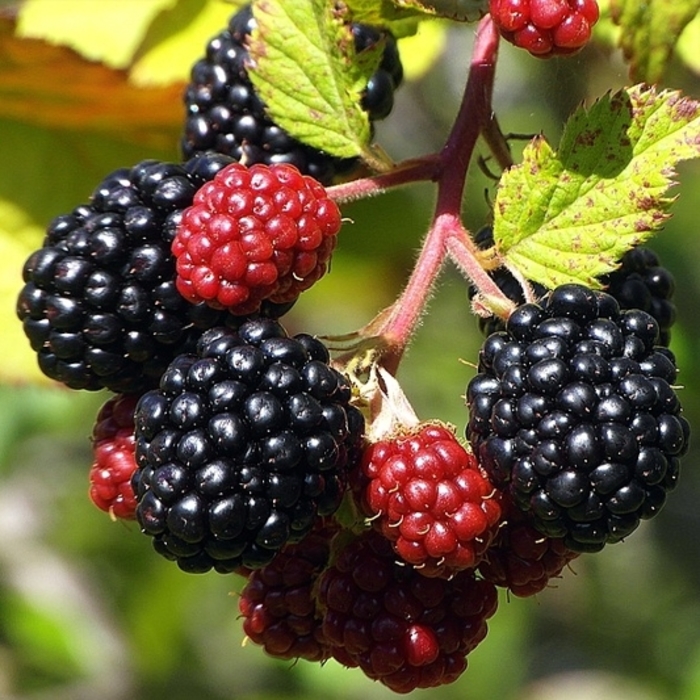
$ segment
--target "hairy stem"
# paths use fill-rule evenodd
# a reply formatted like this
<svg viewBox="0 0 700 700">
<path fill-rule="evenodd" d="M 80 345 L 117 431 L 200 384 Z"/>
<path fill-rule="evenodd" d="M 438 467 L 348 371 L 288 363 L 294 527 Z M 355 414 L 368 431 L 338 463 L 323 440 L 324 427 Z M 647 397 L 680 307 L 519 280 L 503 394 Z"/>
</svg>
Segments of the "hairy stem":
<svg viewBox="0 0 700 700">
<path fill-rule="evenodd" d="M 483 270 L 476 257 L 473 242 L 461 223 L 462 202 L 468 169 L 480 134 L 492 128 L 493 118 L 491 106 L 499 36 L 488 15 L 479 24 L 471 61 L 468 80 L 454 125 L 443 148 L 438 156 L 435 177 L 438 190 L 434 216 L 415 265 L 403 292 L 379 325 L 379 330 L 389 348 L 382 358 L 382 364 L 390 373 L 395 373 L 412 334 L 419 322 L 445 259 L 451 257 L 461 270 L 487 294 L 502 297 L 502 293 Z"/>
</svg>

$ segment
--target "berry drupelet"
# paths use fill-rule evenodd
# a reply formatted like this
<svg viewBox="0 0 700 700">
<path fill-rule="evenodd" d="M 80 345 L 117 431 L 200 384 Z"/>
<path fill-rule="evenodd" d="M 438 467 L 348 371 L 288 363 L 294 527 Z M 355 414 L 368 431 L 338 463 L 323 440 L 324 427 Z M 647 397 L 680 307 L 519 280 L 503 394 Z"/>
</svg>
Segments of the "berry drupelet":
<svg viewBox="0 0 700 700">
<path fill-rule="evenodd" d="M 319 340 L 303 334 L 290 338 L 279 323 L 265 318 L 243 323 L 237 331 L 220 327 L 203 333 L 195 353 L 178 356 L 165 371 L 158 390 L 149 391 L 140 400 L 135 414 L 137 471 L 133 481 L 138 500 L 136 515 L 144 533 L 152 537 L 155 550 L 188 572 L 204 572 L 212 568 L 222 572 L 265 567 L 287 543 L 300 541 L 313 527 L 318 518 L 334 513 L 345 491 L 348 470 L 358 461 L 364 427 L 363 415 L 350 403 L 351 389 L 346 379 L 329 365 L 328 351 Z"/>
<path fill-rule="evenodd" d="M 677 372 L 674 357 L 668 349 L 658 346 L 658 325 L 648 313 L 638 310 L 622 311 L 613 296 L 578 285 L 564 285 L 552 291 L 540 304 L 525 304 L 516 309 L 507 321 L 505 331 L 491 334 L 482 346 L 477 374 L 468 385 L 467 399 L 470 415 L 467 434 L 478 460 L 497 486 L 508 491 L 515 504 L 528 514 L 532 524 L 547 537 L 563 538 L 566 547 L 574 551 L 599 551 L 606 543 L 619 541 L 636 529 L 640 520 L 656 515 L 678 478 L 680 458 L 688 448 L 689 428 L 673 386 Z"/>
<path fill-rule="evenodd" d="M 17 312 L 44 374 L 74 389 L 96 390 L 106 388 L 118 393 L 138 393 L 154 387 L 170 361 L 179 354 L 193 350 L 198 337 L 207 328 L 241 321 L 228 313 L 211 308 L 202 302 L 194 304 L 185 300 L 176 288 L 175 260 L 170 249 L 184 209 L 191 205 L 196 191 L 233 160 L 223 155 L 206 154 L 177 165 L 147 159 L 129 169 L 120 169 L 107 176 L 93 192 L 89 204 L 76 207 L 70 214 L 58 216 L 50 224 L 42 247 L 30 256 L 24 265 L 24 286 L 17 301 Z M 289 307 L 270 304 L 262 313 L 279 316 Z"/>
<path fill-rule="evenodd" d="M 204 57 L 192 67 L 190 82 L 185 91 L 186 121 L 181 146 L 183 156 L 187 158 L 204 151 L 213 151 L 226 154 L 247 165 L 258 163 L 268 164 L 287 163 L 294 165 L 303 173 L 313 177 L 324 185 L 330 184 L 336 173 L 346 172 L 354 166 L 356 159 L 340 159 L 306 145 L 293 138 L 267 116 L 265 105 L 258 96 L 248 74 L 246 41 L 256 25 L 250 4 L 246 5 L 231 17 L 228 28 L 210 40 Z M 393 107 L 393 92 L 402 80 L 402 68 L 395 40 L 391 34 L 362 24 L 352 24 L 352 36 L 358 53 L 384 39 L 386 44 L 380 66 L 370 79 L 362 98 L 362 105 L 371 120 L 384 119 Z"/>
</svg>

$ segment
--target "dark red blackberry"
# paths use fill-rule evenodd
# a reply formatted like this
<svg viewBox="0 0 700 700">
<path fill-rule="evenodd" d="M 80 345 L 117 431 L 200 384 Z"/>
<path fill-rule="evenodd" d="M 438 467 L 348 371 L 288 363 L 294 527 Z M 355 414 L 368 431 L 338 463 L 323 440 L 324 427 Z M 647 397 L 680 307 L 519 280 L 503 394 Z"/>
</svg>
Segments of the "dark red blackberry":
<svg viewBox="0 0 700 700">
<path fill-rule="evenodd" d="M 334 658 L 346 666 L 359 667 L 369 678 L 377 680 L 396 692 L 407 693 L 417 688 L 435 687 L 453 682 L 467 669 L 466 657 L 487 635 L 487 620 L 497 609 L 497 593 L 493 584 L 476 578 L 473 570 L 465 570 L 448 579 L 424 577 L 413 568 L 397 563 L 390 543 L 377 532 L 368 531 L 346 546 L 333 564 L 320 576 L 318 603 L 324 612 L 322 630 Z"/>
<path fill-rule="evenodd" d="M 277 658 L 290 659 L 302 658 L 311 661 L 322 661 L 330 657 L 330 650 L 321 630 L 321 617 L 316 608 L 315 584 L 322 570 L 327 566 L 330 554 L 330 543 L 335 530 L 329 527 L 322 527 L 313 531 L 299 543 L 287 545 L 268 565 L 251 573 L 239 600 L 239 609 L 244 619 L 243 624 L 244 631 L 250 640 L 262 646 L 268 654 Z"/>
<path fill-rule="evenodd" d="M 479 574 L 485 579 L 500 587 L 506 588 L 516 596 L 523 597 L 535 595 L 551 585 L 552 580 L 559 577 L 566 566 L 580 554 L 566 548 L 563 539 L 548 537 L 539 532 L 528 522 L 526 514 L 522 513 L 508 498 L 503 498 L 502 505 L 506 514 L 496 539 L 486 552 L 485 560 L 478 565 Z"/>
<path fill-rule="evenodd" d="M 163 374 L 159 388 L 143 395 L 135 414 L 137 467 L 133 485 L 138 497 L 137 518 L 144 533 L 152 537 L 155 550 L 189 572 L 203 572 L 213 568 L 223 573 L 242 567 L 254 569 L 267 565 L 287 543 L 299 541 L 310 531 L 319 516 L 328 516 L 337 509 L 345 489 L 348 469 L 358 461 L 364 425 L 362 414 L 350 404 L 351 387 L 342 375 L 329 366 L 328 351 L 320 341 L 304 334 L 289 338 L 280 324 L 267 318 L 248 321 L 237 330 L 216 327 L 202 334 L 195 353 L 178 356 Z"/>
<path fill-rule="evenodd" d="M 498 486 L 509 491 L 515 503 L 528 514 L 534 526 L 547 537 L 563 538 L 567 547 L 575 551 L 598 551 L 608 542 L 617 542 L 631 533 L 642 519 L 656 515 L 678 478 L 680 457 L 688 448 L 689 428 L 673 386 L 677 372 L 673 353 L 657 345 L 659 324 L 647 313 L 639 310 L 621 311 L 613 296 L 578 285 L 564 285 L 551 292 L 541 304 L 526 304 L 513 311 L 504 331 L 490 335 L 483 345 L 479 359 L 479 373 L 470 382 L 466 393 L 470 416 L 467 435 L 480 463 Z"/>
<path fill-rule="evenodd" d="M 193 350 L 197 339 L 206 328 L 240 321 L 225 312 L 185 301 L 176 288 L 175 258 L 169 250 L 184 209 L 191 205 L 195 192 L 233 159 L 223 155 L 209 154 L 193 158 L 181 165 L 146 160 L 130 169 L 120 169 L 107 176 L 94 191 L 89 204 L 77 207 L 69 214 L 56 217 L 49 226 L 42 248 L 31 254 L 24 267 L 24 286 L 17 301 L 17 312 L 44 374 L 74 389 L 109 389 L 118 393 L 138 393 L 154 387 L 170 361 L 179 354 Z M 276 315 L 290 306 L 272 306 L 260 312 Z"/>
<path fill-rule="evenodd" d="M 180 143 L 185 159 L 203 151 L 214 151 L 228 155 L 247 165 L 258 163 L 267 164 L 288 163 L 296 166 L 303 174 L 310 175 L 323 184 L 329 185 L 337 172 L 345 172 L 355 164 L 356 159 L 340 159 L 306 145 L 291 137 L 267 116 L 265 105 L 257 95 L 248 75 L 246 40 L 256 25 L 251 6 L 246 5 L 231 17 L 228 28 L 209 41 L 205 56 L 192 67 L 190 82 L 185 91 L 186 119 L 185 130 Z M 402 80 L 402 69 L 395 40 L 389 32 L 354 23 L 352 29 L 357 53 L 384 39 L 386 44 L 381 65 L 371 78 L 363 97 L 362 105 L 373 121 L 385 118 L 393 107 L 393 91 Z"/>
<path fill-rule="evenodd" d="M 627 251 L 620 260 L 619 267 L 611 273 L 600 278 L 607 292 L 616 299 L 623 310 L 638 309 L 645 311 L 655 318 L 659 326 L 659 334 L 658 345 L 669 347 L 672 326 L 676 318 L 676 309 L 673 299 L 675 284 L 672 274 L 660 263 L 658 255 L 649 247 L 639 246 Z M 525 302 L 521 286 L 506 268 L 498 268 L 491 273 L 492 278 L 507 297 L 519 305 Z M 504 329 L 506 322 L 495 316 L 478 317 L 478 326 L 484 336 Z M 478 247 L 485 250 L 494 244 L 491 226 L 480 229 L 474 240 Z M 547 290 L 544 286 L 530 282 L 537 299 L 544 296 Z M 471 286 L 468 291 L 470 300 L 475 294 L 475 289 Z"/>
</svg>

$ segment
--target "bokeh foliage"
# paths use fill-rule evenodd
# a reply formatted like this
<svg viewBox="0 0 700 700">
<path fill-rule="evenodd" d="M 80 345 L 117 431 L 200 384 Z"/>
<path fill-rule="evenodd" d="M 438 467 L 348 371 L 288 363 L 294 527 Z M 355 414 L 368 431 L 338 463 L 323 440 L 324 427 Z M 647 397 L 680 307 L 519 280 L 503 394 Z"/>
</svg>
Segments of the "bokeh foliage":
<svg viewBox="0 0 700 700">
<path fill-rule="evenodd" d="M 0 348 L 0 697 L 11 699 L 185 700 L 194 697 L 222 700 L 370 699 L 391 697 L 391 692 L 332 662 L 323 665 L 277 663 L 243 640 L 235 595 L 243 583 L 235 576 L 186 575 L 154 553 L 135 527 L 109 521 L 88 500 L 89 436 L 95 414 L 108 395 L 66 391 L 42 381 L 13 309 L 25 257 L 39 245 L 48 220 L 86 201 L 95 184 L 111 170 L 149 158 L 175 160 L 183 113 L 180 96 L 189 65 L 202 53 L 205 41 L 222 27 L 236 5 L 222 0 L 144 0 L 134 1 L 27 0 L 17 22 L 16 3 L 0 3 Z M 696 700 L 700 695 L 700 478 L 696 472 L 697 446 L 685 458 L 680 486 L 655 522 L 646 523 L 626 542 L 578 559 L 558 584 L 534 600 L 502 599 L 486 640 L 470 657 L 470 667 L 459 683 L 434 691 L 416 691 L 415 696 L 461 700 L 589 700 Z M 398 294 L 430 217 L 434 191 L 423 184 L 344 208 L 347 219 L 330 275 L 303 297 L 288 317 L 289 330 L 342 335 L 363 325 Z M 556 143 L 565 117 L 580 102 L 622 86 L 627 80 L 619 52 L 597 43 L 572 59 L 540 62 L 504 45 L 497 78 L 496 107 L 505 132 L 542 133 Z M 395 112 L 377 128 L 377 139 L 395 159 L 428 153 L 442 146 L 464 84 L 473 27 L 430 23 L 402 49 L 412 79 L 398 92 Z M 462 280 L 448 269 L 398 375 L 421 418 L 441 418 L 463 428 L 466 418 L 462 397 L 481 343 Z M 700 249 L 697 214 L 700 168 L 683 164 L 672 219 L 652 243 L 676 277 L 679 319 L 671 343 L 679 358 L 681 394 L 690 424 L 700 425 L 700 323 Z M 465 223 L 474 230 L 486 222 L 493 183 L 475 164 L 465 199 Z M 671 63 L 663 84 L 700 99 L 700 79 L 679 63 Z M 412 70 L 414 56 L 436 55 L 434 65 Z"/>
</svg>

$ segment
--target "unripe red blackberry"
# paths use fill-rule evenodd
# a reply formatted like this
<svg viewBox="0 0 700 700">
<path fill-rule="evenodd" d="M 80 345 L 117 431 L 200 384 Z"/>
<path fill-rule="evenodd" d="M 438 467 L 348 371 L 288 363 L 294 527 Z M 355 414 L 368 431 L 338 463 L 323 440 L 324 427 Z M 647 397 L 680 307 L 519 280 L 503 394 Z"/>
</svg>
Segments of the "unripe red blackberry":
<svg viewBox="0 0 700 700">
<path fill-rule="evenodd" d="M 619 541 L 635 530 L 641 519 L 655 516 L 677 481 L 681 457 L 688 448 L 689 428 L 673 386 L 677 371 L 673 355 L 668 349 L 657 346 L 658 325 L 650 315 L 640 310 L 621 311 L 613 296 L 578 285 L 565 285 L 552 291 L 540 304 L 526 304 L 513 311 L 503 332 L 491 334 L 484 344 L 479 356 L 479 372 L 468 385 L 467 399 L 470 415 L 467 434 L 479 462 L 499 487 L 506 489 L 538 530 L 549 537 L 563 538 L 567 548 L 576 551 L 597 551 L 607 543 Z"/>
<path fill-rule="evenodd" d="M 354 478 L 361 510 L 392 545 L 401 560 L 417 568 L 425 576 L 450 576 L 458 571 L 475 567 L 484 555 L 499 527 L 501 512 L 498 495 L 485 473 L 480 470 L 473 455 L 459 443 L 451 429 L 435 423 L 424 423 L 369 444 L 364 450 L 362 460 Z"/>
<path fill-rule="evenodd" d="M 267 318 L 245 322 L 237 331 L 225 328 L 209 329 L 199 340 L 196 353 L 178 356 L 163 374 L 158 390 L 149 391 L 140 399 L 136 412 L 136 452 L 138 468 L 133 482 L 138 499 L 137 518 L 144 533 L 153 538 L 154 549 L 189 572 L 203 572 L 213 568 L 220 572 L 266 566 L 287 543 L 300 541 L 311 529 L 319 517 L 333 514 L 345 491 L 348 470 L 357 463 L 364 427 L 363 415 L 351 404 L 351 389 L 346 379 L 329 365 L 328 351 L 319 340 L 303 334 L 290 338 L 280 324 Z"/>
<path fill-rule="evenodd" d="M 233 162 L 221 170 L 214 179 L 198 190 L 190 207 L 185 210 L 172 245 L 172 251 L 176 258 L 177 290 L 193 304 L 203 302 L 217 309 L 225 309 L 236 315 L 257 312 L 264 301 L 280 304 L 293 303 L 301 293 L 313 285 L 326 271 L 341 223 L 341 215 L 337 205 L 327 195 L 322 185 L 309 176 L 304 176 L 293 166 L 285 164 L 267 166 L 259 164 L 249 167 Z"/>
<path fill-rule="evenodd" d="M 223 153 L 247 165 L 288 163 L 327 186 L 337 173 L 345 172 L 354 166 L 356 159 L 340 159 L 306 145 L 291 137 L 268 117 L 264 103 L 260 100 L 248 75 L 248 57 L 247 40 L 256 25 L 250 5 L 245 5 L 231 17 L 228 28 L 207 42 L 206 55 L 193 66 L 190 81 L 184 96 L 187 117 L 181 147 L 185 159 L 207 150 Z M 368 84 L 362 99 L 362 105 L 372 121 L 385 118 L 392 108 L 394 91 L 402 80 L 402 69 L 395 39 L 389 32 L 354 23 L 352 31 L 357 53 L 375 44 L 382 38 L 386 41 L 382 62 Z"/>
<path fill-rule="evenodd" d="M 460 572 L 450 579 L 423 577 L 414 568 L 398 564 L 389 542 L 378 533 L 369 530 L 346 546 L 334 562 L 320 577 L 318 598 L 323 614 L 323 632 L 334 657 L 345 666 L 358 667 L 370 678 L 378 681 L 397 692 L 406 693 L 418 688 L 434 687 L 454 682 L 466 669 L 468 655 L 487 635 L 487 621 L 497 609 L 497 593 L 492 583 L 475 578 L 473 570 Z"/>
<path fill-rule="evenodd" d="M 330 650 L 321 630 L 321 618 L 316 606 L 315 588 L 317 579 L 329 561 L 331 540 L 337 529 L 329 526 L 322 526 L 315 529 L 298 544 L 289 544 L 267 565 L 251 573 L 239 599 L 239 610 L 244 619 L 243 628 L 248 638 L 255 643 L 261 645 L 268 654 L 276 658 L 289 659 L 302 658 L 311 661 L 322 661 L 330 657 Z"/>
<path fill-rule="evenodd" d="M 590 39 L 593 25 L 599 20 L 599 9 L 596 0 L 490 0 L 490 15 L 504 38 L 511 43 L 528 51 L 533 55 L 540 57 L 571 54 L 583 47 Z"/>
</svg>

